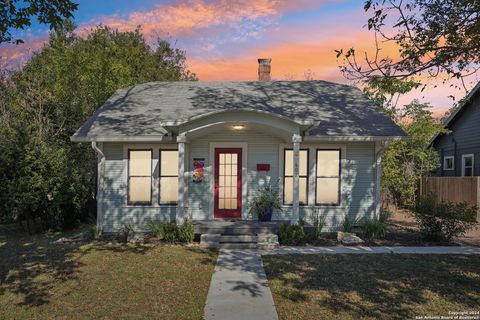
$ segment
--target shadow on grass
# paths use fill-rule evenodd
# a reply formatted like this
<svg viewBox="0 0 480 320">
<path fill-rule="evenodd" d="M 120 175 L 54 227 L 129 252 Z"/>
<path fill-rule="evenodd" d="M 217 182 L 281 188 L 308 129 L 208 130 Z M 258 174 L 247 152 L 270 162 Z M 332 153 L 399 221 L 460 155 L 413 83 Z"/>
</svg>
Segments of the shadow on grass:
<svg viewBox="0 0 480 320">
<path fill-rule="evenodd" d="M 100 251 L 128 252 L 138 254 L 145 254 L 151 247 L 139 245 L 123 245 L 119 244 L 111 245 L 98 243 L 94 245 L 87 245 L 83 243 L 70 243 L 58 244 L 53 242 L 62 236 L 61 234 L 27 235 L 15 230 L 2 229 L 0 236 L 0 297 L 8 292 L 18 295 L 23 299 L 17 304 L 32 306 L 38 306 L 49 303 L 49 291 L 62 282 L 77 279 L 83 265 L 81 261 L 83 257 L 93 250 Z"/>
<path fill-rule="evenodd" d="M 407 255 L 313 255 L 309 256 L 295 255 L 263 257 L 268 278 L 273 287 L 277 287 L 278 300 L 286 300 L 294 303 L 316 305 L 330 315 L 342 313 L 355 318 L 363 317 L 404 319 L 413 317 L 423 311 L 427 303 L 429 310 L 438 310 L 440 314 L 447 308 L 454 306 L 465 309 L 453 311 L 475 310 L 480 304 L 480 256 Z M 432 296 L 439 297 L 432 300 Z"/>
</svg>

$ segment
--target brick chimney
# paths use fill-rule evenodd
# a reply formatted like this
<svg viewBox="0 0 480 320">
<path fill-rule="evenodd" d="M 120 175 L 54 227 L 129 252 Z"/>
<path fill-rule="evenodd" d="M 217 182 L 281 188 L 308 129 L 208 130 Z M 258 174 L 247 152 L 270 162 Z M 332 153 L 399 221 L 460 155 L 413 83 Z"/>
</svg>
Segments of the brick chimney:
<svg viewBox="0 0 480 320">
<path fill-rule="evenodd" d="M 259 58 L 258 61 L 259 64 L 258 69 L 258 73 L 259 81 L 270 81 L 271 79 L 270 73 L 271 69 L 271 60 L 273 59 L 267 58 Z"/>
</svg>

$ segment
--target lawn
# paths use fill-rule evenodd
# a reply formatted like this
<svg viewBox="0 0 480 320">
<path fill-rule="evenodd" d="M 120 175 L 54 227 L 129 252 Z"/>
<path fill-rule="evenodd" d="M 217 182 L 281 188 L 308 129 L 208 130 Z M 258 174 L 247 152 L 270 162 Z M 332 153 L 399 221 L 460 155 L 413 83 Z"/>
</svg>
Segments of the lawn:
<svg viewBox="0 0 480 320">
<path fill-rule="evenodd" d="M 56 234 L 37 236 L 28 236 L 0 229 L 0 319 L 171 319 L 201 319 L 217 254 L 195 247 L 156 245 L 135 245 L 98 243 L 82 244 L 56 244 L 52 242 L 62 235 Z"/>
<path fill-rule="evenodd" d="M 263 257 L 266 272 L 280 319 L 413 319 L 417 316 L 448 316 L 449 312 L 480 311 L 480 256 L 450 255 L 396 255 L 390 254 L 380 255 L 275 255 Z"/>
</svg>

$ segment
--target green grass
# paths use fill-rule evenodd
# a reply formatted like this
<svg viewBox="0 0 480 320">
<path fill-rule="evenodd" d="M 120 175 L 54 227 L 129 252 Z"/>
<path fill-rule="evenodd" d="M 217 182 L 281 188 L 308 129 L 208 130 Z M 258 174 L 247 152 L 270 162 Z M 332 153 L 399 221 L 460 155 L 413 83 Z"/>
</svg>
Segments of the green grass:
<svg viewBox="0 0 480 320">
<path fill-rule="evenodd" d="M 413 255 L 373 254 L 371 255 L 280 255 L 263 257 L 265 268 L 280 319 L 411 319 L 417 316 L 448 316 L 449 312 L 480 311 L 480 255 Z"/>
<path fill-rule="evenodd" d="M 0 229 L 0 319 L 201 319 L 217 254 L 195 247 L 156 245 L 92 244 L 56 244 L 52 242 L 62 234 L 29 236 Z"/>
</svg>

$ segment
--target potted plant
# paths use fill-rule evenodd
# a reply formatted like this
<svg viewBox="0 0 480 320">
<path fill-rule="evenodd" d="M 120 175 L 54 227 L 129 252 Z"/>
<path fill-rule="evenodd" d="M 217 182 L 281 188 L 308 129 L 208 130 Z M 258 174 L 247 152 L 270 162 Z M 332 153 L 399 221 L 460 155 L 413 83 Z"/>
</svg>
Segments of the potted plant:
<svg viewBox="0 0 480 320">
<path fill-rule="evenodd" d="M 256 213 L 260 221 L 271 221 L 272 217 L 273 209 L 281 210 L 282 202 L 279 193 L 278 188 L 273 186 L 267 185 L 258 189 L 256 194 L 253 199 L 252 204 L 249 211 L 250 214 Z"/>
</svg>

